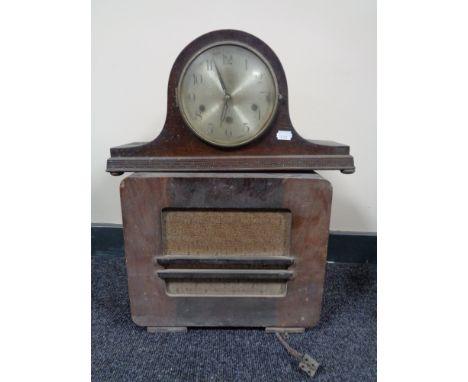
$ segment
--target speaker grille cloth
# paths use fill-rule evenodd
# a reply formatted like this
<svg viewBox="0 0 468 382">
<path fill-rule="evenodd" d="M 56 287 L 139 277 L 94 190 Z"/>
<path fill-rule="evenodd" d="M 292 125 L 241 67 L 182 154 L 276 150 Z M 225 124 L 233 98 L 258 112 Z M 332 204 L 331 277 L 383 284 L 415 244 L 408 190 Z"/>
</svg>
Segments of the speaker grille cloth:
<svg viewBox="0 0 468 382">
<path fill-rule="evenodd" d="M 227 255 L 246 256 L 260 255 L 277 256 L 287 256 L 289 252 L 291 213 L 282 211 L 192 211 L 163 211 L 163 235 L 164 255 L 196 255 L 219 256 Z"/>
</svg>

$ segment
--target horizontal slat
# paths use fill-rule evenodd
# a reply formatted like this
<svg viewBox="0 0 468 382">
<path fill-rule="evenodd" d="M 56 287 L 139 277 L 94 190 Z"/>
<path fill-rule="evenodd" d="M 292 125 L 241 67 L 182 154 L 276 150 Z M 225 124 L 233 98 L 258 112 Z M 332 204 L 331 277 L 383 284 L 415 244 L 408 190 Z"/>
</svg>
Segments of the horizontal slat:
<svg viewBox="0 0 468 382">
<path fill-rule="evenodd" d="M 255 270 L 247 269 L 249 270 L 215 269 L 200 270 L 198 269 L 168 269 L 164 270 L 160 270 L 156 272 L 159 277 L 163 279 L 221 279 L 237 279 L 276 280 L 287 280 L 293 278 L 293 272 L 286 270 Z"/>
<path fill-rule="evenodd" d="M 294 258 L 285 256 L 224 256 L 220 257 L 206 256 L 199 256 L 172 255 L 166 256 L 155 257 L 155 261 L 159 264 L 165 266 L 178 264 L 203 265 L 256 265 L 260 266 L 265 265 L 281 265 L 288 266 L 294 263 Z"/>
</svg>

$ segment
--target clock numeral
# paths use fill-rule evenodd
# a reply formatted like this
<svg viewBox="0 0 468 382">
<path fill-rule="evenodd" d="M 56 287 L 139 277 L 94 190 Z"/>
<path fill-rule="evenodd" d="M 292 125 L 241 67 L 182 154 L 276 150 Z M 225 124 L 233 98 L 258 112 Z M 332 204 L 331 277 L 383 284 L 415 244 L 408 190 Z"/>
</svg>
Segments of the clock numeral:
<svg viewBox="0 0 468 382">
<path fill-rule="evenodd" d="M 195 93 L 188 93 L 187 95 L 188 101 L 194 102 L 196 101 L 196 97 Z"/>
<path fill-rule="evenodd" d="M 257 83 L 262 83 L 265 76 L 265 73 L 261 72 L 257 72 L 253 75 L 256 77 L 257 81 Z"/>
<path fill-rule="evenodd" d="M 262 119 L 261 118 L 261 110 L 259 107 L 258 112 L 258 120 Z"/>
<path fill-rule="evenodd" d="M 232 65 L 233 60 L 233 56 L 231 55 L 227 55 L 223 54 L 223 64 L 226 65 Z"/>
<path fill-rule="evenodd" d="M 199 112 L 198 111 L 195 115 L 197 119 L 202 120 L 203 118 L 202 114 Z"/>
<path fill-rule="evenodd" d="M 208 123 L 207 128 L 208 126 L 209 133 L 212 134 L 214 133 L 214 127 L 213 123 Z"/>
<path fill-rule="evenodd" d="M 251 132 L 250 131 L 250 127 L 248 123 L 243 123 L 243 126 L 247 133 Z"/>
<path fill-rule="evenodd" d="M 225 129 L 225 133 L 226 137 L 232 137 L 232 130 Z"/>
<path fill-rule="evenodd" d="M 212 71 L 213 69 L 213 60 L 206 60 L 206 70 L 208 71 Z"/>
<path fill-rule="evenodd" d="M 259 93 L 265 96 L 265 100 L 269 103 L 271 102 L 271 92 L 269 91 L 262 91 Z"/>
<path fill-rule="evenodd" d="M 202 84 L 203 82 L 203 76 L 200 74 L 201 75 L 193 74 L 192 73 L 193 85 Z"/>
</svg>

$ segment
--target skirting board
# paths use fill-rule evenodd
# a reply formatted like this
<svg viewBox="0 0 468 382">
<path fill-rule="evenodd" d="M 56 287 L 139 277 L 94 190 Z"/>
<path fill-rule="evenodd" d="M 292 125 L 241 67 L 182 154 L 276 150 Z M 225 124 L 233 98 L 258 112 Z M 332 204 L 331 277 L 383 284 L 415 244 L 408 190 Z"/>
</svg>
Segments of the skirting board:
<svg viewBox="0 0 468 382">
<path fill-rule="evenodd" d="M 327 261 L 332 262 L 355 263 L 368 263 L 377 264 L 377 233 L 353 232 L 332 231 L 329 238 L 328 253 Z M 91 223 L 91 252 L 92 256 L 103 255 L 112 255 L 123 256 L 124 253 L 122 225 L 117 224 L 97 223 Z"/>
</svg>

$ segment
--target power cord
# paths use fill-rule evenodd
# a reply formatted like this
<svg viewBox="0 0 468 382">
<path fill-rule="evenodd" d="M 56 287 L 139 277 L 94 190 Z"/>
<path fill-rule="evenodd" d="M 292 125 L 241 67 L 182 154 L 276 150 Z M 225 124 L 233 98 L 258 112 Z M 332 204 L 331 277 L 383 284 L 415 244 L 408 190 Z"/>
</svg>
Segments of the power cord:
<svg viewBox="0 0 468 382">
<path fill-rule="evenodd" d="M 298 367 L 303 371 L 308 374 L 311 378 L 315 375 L 320 365 L 316 360 L 306 353 L 301 353 L 290 346 L 287 341 L 289 337 L 287 333 L 282 333 L 276 332 L 275 335 L 287 352 L 299 362 Z"/>
</svg>

